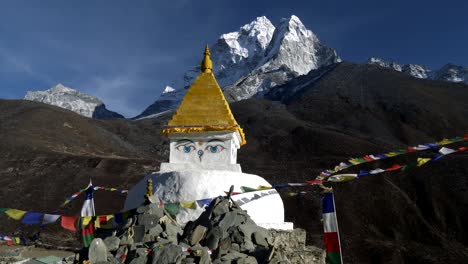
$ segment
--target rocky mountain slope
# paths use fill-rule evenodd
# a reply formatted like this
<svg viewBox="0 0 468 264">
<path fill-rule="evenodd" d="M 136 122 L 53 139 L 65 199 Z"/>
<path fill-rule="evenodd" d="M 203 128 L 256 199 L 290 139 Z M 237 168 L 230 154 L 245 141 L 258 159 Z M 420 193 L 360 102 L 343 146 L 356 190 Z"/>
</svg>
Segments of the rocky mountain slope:
<svg viewBox="0 0 468 264">
<path fill-rule="evenodd" d="M 28 91 L 24 98 L 26 100 L 35 101 L 40 102 L 70 110 L 86 117 L 98 119 L 102 119 L 123 118 L 123 116 L 107 109 L 102 101 L 93 96 L 81 93 L 77 90 L 67 87 L 61 84 L 59 84 L 45 91 Z"/>
<path fill-rule="evenodd" d="M 293 15 L 289 18 L 282 19 L 276 27 L 265 17 L 259 17 L 250 23 L 243 26 L 238 31 L 221 35 L 215 44 L 210 47 L 214 70 L 217 80 L 221 87 L 228 90 L 228 99 L 235 101 L 261 95 L 265 93 L 274 86 L 285 83 L 295 77 L 305 74 L 314 69 L 341 61 L 336 51 L 321 44 L 316 35 L 305 27 L 298 17 Z M 139 118 L 176 108 L 188 88 L 199 72 L 199 65 L 187 72 L 182 79 L 177 81 L 171 86 L 166 88 L 156 101 L 135 118 Z"/>
<path fill-rule="evenodd" d="M 239 152 L 238 160 L 245 172 L 260 175 L 272 183 L 299 182 L 312 179 L 324 169 L 332 168 L 341 161 L 366 154 L 379 153 L 410 145 L 466 134 L 468 130 L 468 86 L 464 84 L 416 79 L 401 73 L 372 65 L 342 63 L 313 71 L 268 92 L 267 97 L 277 102 L 254 98 L 230 104 L 234 115 L 245 131 L 248 143 Z M 158 165 L 168 157 L 168 143 L 159 132 L 172 113 L 137 121 L 119 120 L 93 120 L 59 108 L 35 102 L 0 100 L 0 177 L 2 206 L 44 212 L 52 212 L 70 195 L 86 185 L 91 176 L 95 185 L 122 188 L 128 188 L 138 181 L 144 173 L 158 169 Z M 467 174 L 468 154 L 456 154 L 422 167 L 403 172 L 382 174 L 364 177 L 350 183 L 334 184 L 338 219 L 341 233 L 344 260 L 348 263 L 434 263 L 455 262 L 468 257 L 468 230 L 464 224 L 468 221 Z M 320 195 L 318 189 L 308 187 L 280 191 L 286 206 L 286 220 L 308 230 L 308 243 L 323 248 Z M 113 193 L 97 192 L 95 196 L 96 210 L 101 214 L 116 212 L 122 208 L 124 197 Z M 80 240 L 57 226 L 46 227 L 41 236 L 44 240 L 64 244 L 76 243 Z M 3 216 L 0 220 L 3 234 L 20 230 L 29 234 L 37 230 Z M 393 164 L 414 162 L 418 155 L 411 154 L 394 159 L 361 166 L 355 170 L 389 166 Z M 78 214 L 82 200 L 81 196 L 64 211 L 68 214 Z M 289 190 L 309 192 L 301 197 L 290 197 L 286 194 Z M 422 155 L 432 156 L 430 152 Z"/>
<path fill-rule="evenodd" d="M 409 64 L 401 65 L 395 62 L 385 60 L 381 58 L 372 57 L 366 62 L 369 64 L 374 64 L 383 67 L 392 69 L 397 71 L 402 72 L 417 78 L 423 79 L 427 79 L 445 81 L 458 83 L 459 82 L 463 82 L 468 84 L 468 68 L 462 66 L 456 65 L 449 63 L 437 70 L 432 70 L 424 66 L 416 64 Z"/>
</svg>

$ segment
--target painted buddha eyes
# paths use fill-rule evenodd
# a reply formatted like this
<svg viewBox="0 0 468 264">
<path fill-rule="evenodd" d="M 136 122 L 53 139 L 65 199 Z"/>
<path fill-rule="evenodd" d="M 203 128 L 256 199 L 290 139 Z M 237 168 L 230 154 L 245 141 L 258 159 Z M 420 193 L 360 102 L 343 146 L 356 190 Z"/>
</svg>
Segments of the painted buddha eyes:
<svg viewBox="0 0 468 264">
<path fill-rule="evenodd" d="M 177 150 L 182 151 L 185 153 L 189 153 L 197 149 L 192 145 L 182 145 L 177 147 L 176 146 Z"/>
<path fill-rule="evenodd" d="M 225 148 L 224 146 L 220 145 L 209 145 L 205 147 L 205 151 L 208 151 L 212 153 L 218 153 L 224 150 Z"/>
<path fill-rule="evenodd" d="M 222 144 L 224 144 L 223 140 L 215 139 L 211 140 L 207 142 L 195 142 L 191 140 L 186 139 L 180 140 L 176 143 L 175 149 L 177 150 L 188 154 L 196 151 L 201 160 L 202 155 L 207 152 L 212 153 L 214 154 L 219 153 L 226 149 Z M 197 148 L 197 144 L 195 143 L 198 143 L 198 147 L 202 147 L 202 148 L 201 149 Z M 203 147 L 202 146 L 205 144 L 207 145 Z"/>
</svg>

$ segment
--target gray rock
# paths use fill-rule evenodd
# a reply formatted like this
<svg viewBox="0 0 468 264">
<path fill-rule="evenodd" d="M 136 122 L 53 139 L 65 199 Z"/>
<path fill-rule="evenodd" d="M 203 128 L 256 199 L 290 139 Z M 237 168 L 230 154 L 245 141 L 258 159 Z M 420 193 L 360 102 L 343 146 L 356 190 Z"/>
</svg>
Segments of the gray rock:
<svg viewBox="0 0 468 264">
<path fill-rule="evenodd" d="M 128 237 L 128 235 L 123 235 L 120 240 L 120 246 L 134 244 L 134 241 L 132 237 Z"/>
<path fill-rule="evenodd" d="M 180 226 L 173 224 L 167 223 L 163 226 L 165 226 L 165 231 L 167 234 L 168 239 L 173 238 L 173 240 L 177 241 L 177 237 L 183 233 L 183 231 Z"/>
<path fill-rule="evenodd" d="M 191 264 L 195 263 L 195 258 L 191 257 L 186 257 L 183 262 L 183 264 Z"/>
<path fill-rule="evenodd" d="M 135 244 L 144 242 L 143 241 L 144 235 L 145 235 L 146 227 L 143 225 L 136 225 L 138 226 L 133 226 L 133 239 Z"/>
<path fill-rule="evenodd" d="M 258 263 L 255 257 L 251 256 L 247 256 L 246 258 L 238 259 L 236 263 L 237 264 L 258 264 Z"/>
<path fill-rule="evenodd" d="M 219 243 L 219 247 L 221 251 L 222 250 L 226 251 L 231 248 L 231 240 L 228 236 L 227 238 L 221 239 Z"/>
<path fill-rule="evenodd" d="M 227 254 L 222 256 L 214 261 L 213 260 L 213 264 L 218 263 L 237 263 L 233 261 L 249 257 L 247 255 L 239 252 L 232 251 Z"/>
<path fill-rule="evenodd" d="M 256 244 L 263 247 L 268 248 L 269 246 L 269 245 L 265 236 L 263 232 L 259 232 L 257 231 L 252 234 L 252 241 Z"/>
<path fill-rule="evenodd" d="M 143 256 L 135 258 L 130 261 L 130 264 L 147 264 L 147 263 L 148 260 L 146 256 Z"/>
<path fill-rule="evenodd" d="M 142 225 L 148 230 L 154 227 L 159 224 L 159 221 L 160 217 L 153 215 L 147 214 L 143 214 L 138 216 L 138 225 Z"/>
<path fill-rule="evenodd" d="M 219 242 L 223 237 L 223 232 L 221 228 L 217 226 L 210 230 L 207 235 L 205 240 L 206 242 L 206 246 L 212 250 L 217 249 L 218 247 Z"/>
<path fill-rule="evenodd" d="M 105 262 L 107 261 L 107 248 L 104 242 L 101 238 L 96 238 L 91 242 L 88 253 L 88 259 L 92 262 L 90 263 Z"/>
<path fill-rule="evenodd" d="M 213 212 L 214 216 L 219 216 L 225 213 L 229 212 L 229 200 L 225 199 L 224 199 L 214 206 Z"/>
<path fill-rule="evenodd" d="M 109 251 L 114 251 L 118 249 L 119 248 L 120 240 L 118 237 L 115 236 L 111 236 L 104 239 L 104 242 L 106 246 Z"/>
<path fill-rule="evenodd" d="M 211 258 L 209 253 L 207 249 L 205 247 L 202 251 L 202 255 L 201 253 L 199 264 L 211 264 L 212 262 L 211 263 Z"/>
<path fill-rule="evenodd" d="M 137 248 L 136 251 L 136 256 L 139 257 L 146 257 L 148 254 L 148 249 L 146 248 Z"/>
<path fill-rule="evenodd" d="M 231 211 L 233 212 L 227 212 L 219 223 L 219 226 L 225 231 L 227 231 L 230 227 L 239 225 L 245 222 L 246 218 L 244 215 L 240 214 L 239 214 L 235 211 Z"/>
<path fill-rule="evenodd" d="M 177 263 L 181 263 L 181 262 L 185 257 L 182 251 L 181 247 L 180 247 L 176 245 L 168 245 L 156 251 L 153 251 L 153 259 L 152 264 L 162 264 Z"/>
<path fill-rule="evenodd" d="M 144 240 L 145 242 L 149 242 L 156 241 L 158 236 L 160 236 L 163 231 L 163 230 L 162 226 L 158 224 L 154 227 L 148 230 L 145 235 Z"/>
<path fill-rule="evenodd" d="M 240 251 L 240 245 L 236 243 L 232 243 L 231 246 L 231 250 L 234 251 Z"/>
<path fill-rule="evenodd" d="M 252 241 L 248 240 L 247 240 L 242 244 L 241 245 L 241 250 L 239 251 L 244 252 L 251 252 L 255 251 L 255 247 Z"/>
<path fill-rule="evenodd" d="M 190 238 L 190 245 L 195 245 L 201 241 L 205 236 L 207 231 L 207 228 L 201 225 L 198 225 L 193 231 Z"/>
</svg>

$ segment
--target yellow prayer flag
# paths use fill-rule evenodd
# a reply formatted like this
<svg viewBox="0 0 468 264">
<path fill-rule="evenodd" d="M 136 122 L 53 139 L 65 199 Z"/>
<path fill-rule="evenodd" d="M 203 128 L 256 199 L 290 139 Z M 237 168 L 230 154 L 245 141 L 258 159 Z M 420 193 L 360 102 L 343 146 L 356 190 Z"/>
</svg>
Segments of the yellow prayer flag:
<svg viewBox="0 0 468 264">
<path fill-rule="evenodd" d="M 114 188 L 109 189 L 112 191 L 116 191 L 118 189 Z"/>
<path fill-rule="evenodd" d="M 451 140 L 444 138 L 444 139 L 438 142 L 437 143 L 437 144 L 442 145 L 446 145 L 452 143 Z"/>
<path fill-rule="evenodd" d="M 272 187 L 270 186 L 264 186 L 262 185 L 258 187 L 257 190 L 265 190 L 272 189 Z"/>
<path fill-rule="evenodd" d="M 182 201 L 181 203 L 180 201 L 180 206 L 184 208 L 192 209 L 196 209 L 196 201 Z"/>
<path fill-rule="evenodd" d="M 16 220 L 21 220 L 22 218 L 26 213 L 26 211 L 19 210 L 15 209 L 10 209 L 4 212 L 10 217 Z"/>
<path fill-rule="evenodd" d="M 389 157 L 393 157 L 398 155 L 398 153 L 396 152 L 391 152 L 384 154 Z"/>
<path fill-rule="evenodd" d="M 432 159 L 430 158 L 418 158 L 417 161 L 417 165 L 418 167 L 423 165 Z"/>
<path fill-rule="evenodd" d="M 359 160 L 355 159 L 351 159 L 348 161 L 354 165 L 357 165 L 361 163 Z"/>
<path fill-rule="evenodd" d="M 344 182 L 353 180 L 357 178 L 357 174 L 341 174 L 339 175 L 334 175 L 328 178 L 328 181 L 333 182 Z"/>
<path fill-rule="evenodd" d="M 21 244 L 21 241 L 19 237 L 13 237 L 13 239 L 16 245 L 17 243 L 17 245 Z"/>
<path fill-rule="evenodd" d="M 91 221 L 93 217 L 94 216 L 84 216 L 82 222 L 83 226 L 85 226 L 89 225 L 89 224 Z"/>
</svg>

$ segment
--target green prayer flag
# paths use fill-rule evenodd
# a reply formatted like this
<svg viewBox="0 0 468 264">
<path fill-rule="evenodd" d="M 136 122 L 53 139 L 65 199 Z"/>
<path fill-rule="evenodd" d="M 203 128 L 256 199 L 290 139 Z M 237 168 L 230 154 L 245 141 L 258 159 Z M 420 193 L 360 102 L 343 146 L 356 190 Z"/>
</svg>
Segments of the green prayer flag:
<svg viewBox="0 0 468 264">
<path fill-rule="evenodd" d="M 241 188 L 242 192 L 247 193 L 245 192 L 250 192 L 257 191 L 257 189 L 249 187 L 243 186 L 241 186 Z"/>
<path fill-rule="evenodd" d="M 164 208 L 171 216 L 175 217 L 179 212 L 180 208 L 180 204 L 178 203 L 166 203 L 164 204 Z"/>
</svg>

